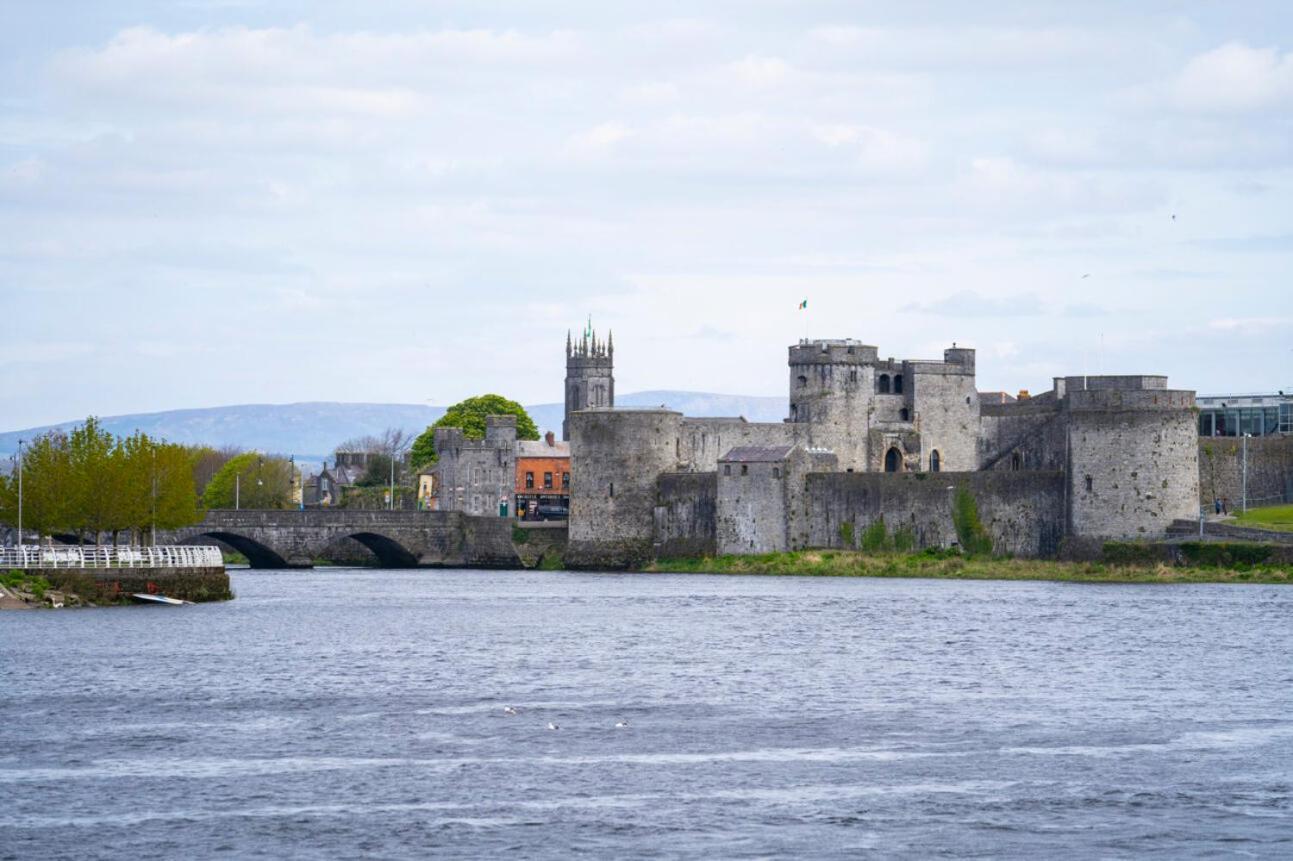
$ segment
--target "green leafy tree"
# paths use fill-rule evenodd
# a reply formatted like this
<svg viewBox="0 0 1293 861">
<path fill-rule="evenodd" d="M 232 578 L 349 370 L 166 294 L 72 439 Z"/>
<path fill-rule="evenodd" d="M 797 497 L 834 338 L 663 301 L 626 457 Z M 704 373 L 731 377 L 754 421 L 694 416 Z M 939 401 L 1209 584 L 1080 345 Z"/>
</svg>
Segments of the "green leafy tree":
<svg viewBox="0 0 1293 861">
<path fill-rule="evenodd" d="M 24 531 L 33 531 L 41 535 L 64 531 L 72 518 L 70 499 L 67 489 L 71 475 L 67 436 L 59 431 L 51 431 L 34 439 L 23 449 L 21 462 L 22 478 L 22 522 Z M 1 505 L 7 524 L 16 525 L 18 521 L 18 482 L 17 471 L 19 464 L 15 463 L 15 473 L 3 486 L 4 499 Z"/>
<path fill-rule="evenodd" d="M 437 459 L 434 444 L 434 430 L 440 427 L 452 427 L 461 428 L 468 439 L 481 439 L 485 437 L 486 417 L 492 415 L 514 415 L 517 419 L 517 438 L 525 440 L 537 440 L 539 436 L 537 427 L 522 405 L 497 394 L 486 394 L 464 400 L 448 408 L 447 412 L 416 439 L 411 450 L 411 462 L 415 469 L 434 463 Z"/>
<path fill-rule="evenodd" d="M 271 457 L 255 452 L 247 452 L 234 457 L 216 472 L 203 493 L 203 503 L 206 508 L 234 508 L 235 504 L 245 509 L 283 509 L 291 506 L 291 472 L 288 460 L 280 457 Z"/>
<path fill-rule="evenodd" d="M 97 544 L 101 533 L 112 533 L 115 541 L 117 532 L 129 525 L 129 474 L 125 454 L 116 437 L 105 429 L 95 417 L 89 417 L 83 424 L 73 429 L 68 436 L 69 477 L 66 487 L 70 502 L 70 519 L 66 525 L 80 538 L 93 537 Z"/>
</svg>

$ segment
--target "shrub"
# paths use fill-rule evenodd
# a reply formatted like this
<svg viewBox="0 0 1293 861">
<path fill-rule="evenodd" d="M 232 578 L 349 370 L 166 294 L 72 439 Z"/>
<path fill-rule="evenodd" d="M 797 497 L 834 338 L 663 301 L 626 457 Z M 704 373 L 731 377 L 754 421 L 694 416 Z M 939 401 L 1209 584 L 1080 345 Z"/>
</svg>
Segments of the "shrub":
<svg viewBox="0 0 1293 861">
<path fill-rule="evenodd" d="M 844 546 L 852 549 L 855 545 L 855 540 L 854 526 L 852 522 L 842 522 L 839 527 L 839 536 Z"/>
<path fill-rule="evenodd" d="M 889 543 L 887 531 L 882 517 L 874 521 L 867 527 L 862 536 L 862 549 L 867 552 L 879 552 L 887 549 Z"/>
<path fill-rule="evenodd" d="M 894 549 L 898 552 L 903 553 L 910 553 L 915 549 L 916 543 L 916 537 L 914 532 L 910 526 L 902 526 L 895 530 L 892 537 Z"/>
<path fill-rule="evenodd" d="M 511 533 L 513 544 L 524 544 L 528 542 L 530 535 L 529 530 L 513 524 L 511 528 Z"/>
<path fill-rule="evenodd" d="M 957 488 L 953 502 L 953 521 L 960 545 L 965 554 L 972 556 L 977 555 L 991 555 L 993 548 L 991 538 L 982 525 L 974 496 L 963 485 Z"/>
<path fill-rule="evenodd" d="M 1249 567 L 1267 562 L 1272 554 L 1272 546 L 1253 543 L 1215 542 L 1187 542 L 1180 545 L 1182 554 L 1191 564 L 1206 567 Z"/>
<path fill-rule="evenodd" d="M 1155 545 L 1141 542 L 1105 542 L 1102 548 L 1102 559 L 1107 563 L 1119 565 L 1146 565 L 1161 561 L 1163 557 L 1161 549 Z"/>
</svg>

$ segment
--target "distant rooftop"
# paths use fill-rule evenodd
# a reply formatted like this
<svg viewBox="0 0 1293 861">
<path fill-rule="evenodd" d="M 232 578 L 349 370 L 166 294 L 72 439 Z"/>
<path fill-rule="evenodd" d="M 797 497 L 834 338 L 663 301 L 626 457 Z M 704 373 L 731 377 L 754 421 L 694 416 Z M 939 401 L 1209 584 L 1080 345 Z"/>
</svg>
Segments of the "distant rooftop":
<svg viewBox="0 0 1293 861">
<path fill-rule="evenodd" d="M 780 446 L 755 446 L 735 447 L 719 460 L 726 462 L 761 463 L 784 461 L 794 449 L 794 445 L 784 445 Z"/>
</svg>

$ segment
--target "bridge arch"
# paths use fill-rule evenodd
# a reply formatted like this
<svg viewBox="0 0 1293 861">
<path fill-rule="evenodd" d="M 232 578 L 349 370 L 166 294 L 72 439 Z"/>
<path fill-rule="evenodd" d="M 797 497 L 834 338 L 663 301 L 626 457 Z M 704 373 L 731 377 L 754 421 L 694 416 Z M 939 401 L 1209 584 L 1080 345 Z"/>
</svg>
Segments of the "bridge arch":
<svg viewBox="0 0 1293 861">
<path fill-rule="evenodd" d="M 363 545 L 376 557 L 381 567 L 394 568 L 410 568 L 417 567 L 419 563 L 418 558 L 399 543 L 390 537 L 373 532 L 357 532 L 347 536 Z"/>
<path fill-rule="evenodd" d="M 243 535 L 225 531 L 208 531 L 190 537 L 179 543 L 186 544 L 201 543 L 203 538 L 214 539 L 230 547 L 247 557 L 251 568 L 279 569 L 289 567 L 287 560 L 275 550 L 262 543 Z"/>
</svg>

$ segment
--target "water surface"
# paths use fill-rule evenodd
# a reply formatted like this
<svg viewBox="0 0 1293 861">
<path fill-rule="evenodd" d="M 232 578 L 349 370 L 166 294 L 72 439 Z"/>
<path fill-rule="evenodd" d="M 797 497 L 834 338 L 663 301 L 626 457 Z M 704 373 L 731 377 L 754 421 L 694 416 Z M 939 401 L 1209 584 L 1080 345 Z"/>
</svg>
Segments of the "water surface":
<svg viewBox="0 0 1293 861">
<path fill-rule="evenodd" d="M 1115 585 L 1009 582 L 335 569 L 300 572 L 234 572 L 235 602 L 207 605 L 0 614 L 0 858 L 383 857 L 737 857 L 806 856 L 1291 857 L 1293 847 L 1293 588 L 1273 586 Z"/>
</svg>

